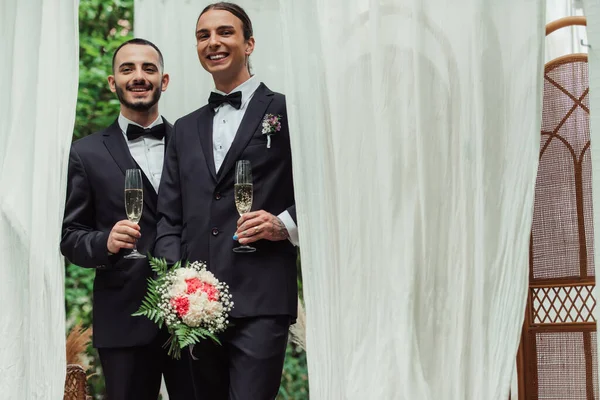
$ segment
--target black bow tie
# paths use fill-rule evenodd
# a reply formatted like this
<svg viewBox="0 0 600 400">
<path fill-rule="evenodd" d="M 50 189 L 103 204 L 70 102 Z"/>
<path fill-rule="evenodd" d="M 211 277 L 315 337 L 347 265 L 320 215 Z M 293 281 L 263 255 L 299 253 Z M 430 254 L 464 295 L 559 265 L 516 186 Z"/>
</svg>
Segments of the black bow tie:
<svg viewBox="0 0 600 400">
<path fill-rule="evenodd" d="M 160 124 L 155 126 L 151 128 L 147 128 L 145 129 L 137 125 L 131 124 L 128 125 L 126 133 L 128 140 L 133 140 L 141 137 L 147 135 L 151 135 L 156 138 L 160 140 L 164 138 L 165 134 L 165 123 Z"/>
<path fill-rule="evenodd" d="M 239 110 L 241 106 L 242 97 L 242 93 L 239 91 L 226 95 L 222 95 L 214 92 L 211 92 L 210 96 L 208 101 L 212 108 L 216 108 L 223 104 L 223 103 L 227 103 Z"/>
</svg>

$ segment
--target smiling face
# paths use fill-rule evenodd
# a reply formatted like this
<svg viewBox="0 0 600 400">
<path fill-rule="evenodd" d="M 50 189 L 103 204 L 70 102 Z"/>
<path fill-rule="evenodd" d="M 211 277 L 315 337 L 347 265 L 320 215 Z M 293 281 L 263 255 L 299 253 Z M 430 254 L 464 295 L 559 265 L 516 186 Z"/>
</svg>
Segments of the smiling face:
<svg viewBox="0 0 600 400">
<path fill-rule="evenodd" d="M 116 53 L 113 68 L 115 73 L 107 78 L 112 92 L 116 93 L 121 105 L 121 112 L 127 117 L 134 120 L 131 116 L 135 112 L 158 114 L 158 102 L 162 92 L 166 90 L 169 79 L 168 75 L 162 73 L 158 52 L 149 45 L 127 44 Z"/>
<path fill-rule="evenodd" d="M 218 90 L 228 92 L 251 77 L 247 67 L 247 60 L 254 48 L 254 37 L 245 39 L 243 24 L 241 20 L 227 10 L 211 9 L 201 15 L 198 20 L 196 29 L 197 51 L 200 62 L 204 69 L 212 75 Z"/>
</svg>

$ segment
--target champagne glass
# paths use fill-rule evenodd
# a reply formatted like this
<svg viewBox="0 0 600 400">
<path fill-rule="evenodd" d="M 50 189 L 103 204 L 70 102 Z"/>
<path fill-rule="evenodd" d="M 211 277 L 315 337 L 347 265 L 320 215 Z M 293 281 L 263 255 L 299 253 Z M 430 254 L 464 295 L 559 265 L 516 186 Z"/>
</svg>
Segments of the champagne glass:
<svg viewBox="0 0 600 400">
<path fill-rule="evenodd" d="M 142 215 L 143 207 L 143 183 L 140 169 L 126 169 L 125 190 L 125 209 L 128 220 L 135 223 L 139 223 Z M 134 247 L 130 254 L 122 257 L 126 259 L 143 259 L 147 257 L 137 251 L 136 240 L 134 243 Z"/>
<path fill-rule="evenodd" d="M 236 162 L 236 171 L 234 189 L 235 204 L 238 212 L 241 216 L 245 213 L 249 212 L 251 209 L 253 198 L 253 190 L 251 166 L 249 160 L 241 160 Z M 242 245 L 233 249 L 233 251 L 239 253 L 250 253 L 256 251 L 256 248 L 246 245 Z"/>
</svg>

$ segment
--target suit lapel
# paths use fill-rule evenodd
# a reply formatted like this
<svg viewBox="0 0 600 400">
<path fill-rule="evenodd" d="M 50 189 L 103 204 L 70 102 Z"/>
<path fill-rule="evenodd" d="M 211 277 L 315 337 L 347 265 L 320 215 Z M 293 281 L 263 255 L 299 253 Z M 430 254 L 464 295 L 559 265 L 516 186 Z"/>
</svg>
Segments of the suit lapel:
<svg viewBox="0 0 600 400">
<path fill-rule="evenodd" d="M 144 200 L 151 211 L 155 214 L 156 212 L 156 206 L 158 198 L 158 194 L 149 180 L 143 171 L 136 162 L 136 168 L 140 169 L 142 177 L 144 188 Z"/>
<path fill-rule="evenodd" d="M 130 154 L 128 146 L 123 134 L 117 122 L 115 122 L 104 132 L 104 144 L 114 160 L 124 175 L 127 169 L 141 169 Z M 154 213 L 156 212 L 157 193 L 143 171 L 141 172 L 144 188 L 144 201 L 150 210 Z"/>
<path fill-rule="evenodd" d="M 130 153 L 125 139 L 117 122 L 110 126 L 104 134 L 104 143 L 114 160 L 121 170 L 124 175 L 127 169 L 132 169 L 137 167 L 133 158 Z"/>
<path fill-rule="evenodd" d="M 222 165 L 217 175 L 217 181 L 222 180 L 233 167 L 243 151 L 246 147 L 264 117 L 267 109 L 273 98 L 273 93 L 265 85 L 261 83 L 251 100 L 241 122 L 233 142 L 229 150 L 226 155 Z"/>
<path fill-rule="evenodd" d="M 213 121 L 215 113 L 213 109 L 209 106 L 205 106 L 201 111 L 197 121 L 198 125 L 197 128 L 202 150 L 209 170 L 214 181 L 216 182 L 216 175 L 213 148 Z"/>
<path fill-rule="evenodd" d="M 173 127 L 172 123 L 171 125 L 163 116 L 163 122 L 165 125 L 165 129 L 164 146 L 165 154 L 166 152 L 167 146 L 170 139 L 172 135 Z"/>
</svg>

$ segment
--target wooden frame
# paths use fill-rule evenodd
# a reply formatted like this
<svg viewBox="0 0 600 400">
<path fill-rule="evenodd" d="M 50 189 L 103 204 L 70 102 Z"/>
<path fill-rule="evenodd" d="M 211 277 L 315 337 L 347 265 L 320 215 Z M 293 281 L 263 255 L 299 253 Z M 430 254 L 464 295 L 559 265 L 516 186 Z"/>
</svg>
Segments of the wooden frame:
<svg viewBox="0 0 600 400">
<path fill-rule="evenodd" d="M 547 36 L 557 30 L 565 27 L 574 26 L 587 26 L 586 17 L 580 16 L 568 16 L 570 17 L 565 17 L 551 22 L 546 25 L 546 31 L 545 35 Z"/>
</svg>

